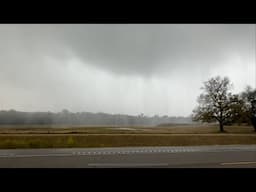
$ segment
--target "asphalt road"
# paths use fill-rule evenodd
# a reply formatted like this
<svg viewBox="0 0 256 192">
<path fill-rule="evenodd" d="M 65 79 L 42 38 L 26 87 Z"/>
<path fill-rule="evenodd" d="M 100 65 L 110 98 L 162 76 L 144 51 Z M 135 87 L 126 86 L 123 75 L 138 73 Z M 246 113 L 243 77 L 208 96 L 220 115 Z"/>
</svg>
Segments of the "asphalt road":
<svg viewBox="0 0 256 192">
<path fill-rule="evenodd" d="M 80 148 L 58 149 L 13 149 L 9 150 L 5 149 L 0 150 L 0 168 L 256 168 L 256 145 L 231 145 L 227 146 L 200 146 L 178 147 L 131 147 L 109 148 Z"/>
</svg>

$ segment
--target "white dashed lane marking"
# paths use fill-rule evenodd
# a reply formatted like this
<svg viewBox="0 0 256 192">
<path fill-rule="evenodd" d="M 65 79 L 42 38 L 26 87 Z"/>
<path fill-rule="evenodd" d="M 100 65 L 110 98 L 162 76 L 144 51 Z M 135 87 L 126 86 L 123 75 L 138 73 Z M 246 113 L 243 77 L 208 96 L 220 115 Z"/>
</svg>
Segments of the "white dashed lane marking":
<svg viewBox="0 0 256 192">
<path fill-rule="evenodd" d="M 134 150 L 116 151 L 96 151 L 78 152 L 74 152 L 71 154 L 76 155 L 112 155 L 129 154 L 148 153 L 146 154 L 155 153 L 172 153 L 187 152 L 191 152 L 198 151 L 195 149 L 191 149 L 181 148 L 179 149 L 159 149 L 151 150 L 147 149 L 141 150 Z"/>
</svg>

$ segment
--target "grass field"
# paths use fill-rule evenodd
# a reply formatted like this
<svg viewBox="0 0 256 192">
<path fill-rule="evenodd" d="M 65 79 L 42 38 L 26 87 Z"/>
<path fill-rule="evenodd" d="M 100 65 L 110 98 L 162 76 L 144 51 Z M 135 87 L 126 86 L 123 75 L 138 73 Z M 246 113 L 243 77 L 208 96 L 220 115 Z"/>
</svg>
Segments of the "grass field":
<svg viewBox="0 0 256 192">
<path fill-rule="evenodd" d="M 195 134 L 200 134 L 219 133 L 218 126 L 214 125 L 187 125 L 183 124 L 179 125 L 175 124 L 167 127 L 144 127 L 140 126 L 128 127 L 119 127 L 97 126 L 60 126 L 38 125 L 19 125 L 21 126 L 13 125 L 0 125 L 0 134 L 106 134 L 104 133 L 111 134 L 190 134 L 188 133 Z M 225 126 L 226 133 L 253 133 L 254 131 L 253 126 Z"/>
<path fill-rule="evenodd" d="M 65 147 L 63 148 L 72 147 L 109 147 L 132 146 L 176 146 L 199 145 L 246 144 L 256 144 L 256 134 L 254 131 L 253 127 L 245 126 L 225 126 L 226 133 L 219 133 L 218 127 L 211 125 L 212 126 L 200 125 L 175 125 L 168 127 L 131 127 L 127 128 L 123 127 L 119 128 L 111 127 L 63 127 L 31 126 L 0 126 L 0 148 L 4 149 L 13 148 L 53 148 Z"/>
</svg>

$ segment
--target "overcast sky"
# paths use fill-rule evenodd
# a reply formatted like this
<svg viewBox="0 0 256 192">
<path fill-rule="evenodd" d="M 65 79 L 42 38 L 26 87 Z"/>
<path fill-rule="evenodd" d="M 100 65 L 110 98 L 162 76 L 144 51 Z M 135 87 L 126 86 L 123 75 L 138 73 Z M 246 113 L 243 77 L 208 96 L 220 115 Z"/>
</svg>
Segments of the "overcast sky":
<svg viewBox="0 0 256 192">
<path fill-rule="evenodd" d="M 233 93 L 242 91 L 247 84 L 255 88 L 256 83 L 255 40 L 255 26 L 247 24 L 166 24 L 91 24 L 72 25 L 48 24 L 41 25 L 29 24 L 16 25 L 12 24 L 0 24 L 0 110 L 13 109 L 23 111 L 60 111 L 65 108 L 73 112 L 87 111 L 96 112 L 117 113 L 135 115 L 142 113 L 146 115 L 154 115 L 185 116 L 190 115 L 196 104 L 197 97 L 201 92 L 200 88 L 203 82 L 216 75 L 228 76 L 234 85 Z"/>
</svg>

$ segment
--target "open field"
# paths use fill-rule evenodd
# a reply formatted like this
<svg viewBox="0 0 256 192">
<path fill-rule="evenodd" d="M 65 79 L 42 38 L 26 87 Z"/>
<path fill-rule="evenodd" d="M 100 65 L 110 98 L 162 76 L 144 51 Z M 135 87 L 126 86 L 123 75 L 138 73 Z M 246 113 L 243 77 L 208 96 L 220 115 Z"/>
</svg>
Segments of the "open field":
<svg viewBox="0 0 256 192">
<path fill-rule="evenodd" d="M 74 126 L 40 125 L 0 125 L 0 134 L 200 134 L 219 133 L 218 126 L 214 125 L 189 125 L 183 124 L 179 125 L 175 124 L 167 127 L 162 126 L 162 127 L 151 127 L 133 126 L 125 127 L 119 126 L 121 127 L 99 126 Z M 239 134 L 253 133 L 254 131 L 253 126 L 225 126 L 226 133 L 241 133 Z"/>
<path fill-rule="evenodd" d="M 214 126 L 182 125 L 183 126 L 174 125 L 176 126 L 164 127 L 122 127 L 120 128 L 108 127 L 54 127 L 50 128 L 41 126 L 2 126 L 0 129 L 0 149 L 9 148 L 56 148 L 63 147 L 61 148 L 74 147 L 111 147 L 134 146 L 178 146 L 201 145 L 218 145 L 241 144 L 256 144 L 256 134 L 251 126 L 225 126 L 226 133 L 218 133 L 218 127 Z"/>
</svg>

